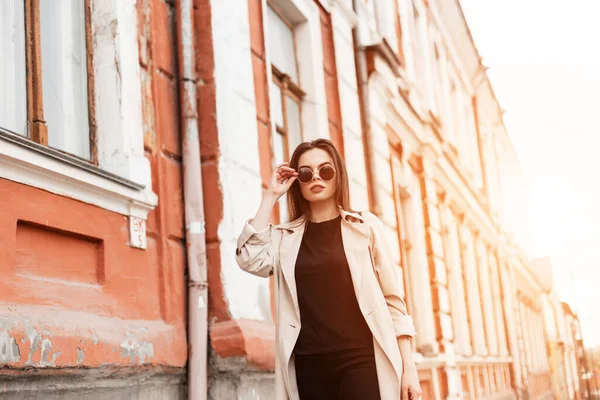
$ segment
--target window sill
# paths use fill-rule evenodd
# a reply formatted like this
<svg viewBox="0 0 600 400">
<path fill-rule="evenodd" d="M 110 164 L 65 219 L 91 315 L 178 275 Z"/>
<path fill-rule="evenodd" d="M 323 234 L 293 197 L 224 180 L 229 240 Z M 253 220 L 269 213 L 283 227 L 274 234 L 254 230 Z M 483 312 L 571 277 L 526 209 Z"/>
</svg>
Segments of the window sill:
<svg viewBox="0 0 600 400">
<path fill-rule="evenodd" d="M 10 132 L 0 129 L 0 177 L 9 180 L 28 185 L 94 205 L 123 215 L 132 216 L 146 220 L 148 214 L 158 203 L 157 196 L 146 185 L 132 181 L 106 171 L 90 163 L 48 147 L 42 146 Z"/>
</svg>

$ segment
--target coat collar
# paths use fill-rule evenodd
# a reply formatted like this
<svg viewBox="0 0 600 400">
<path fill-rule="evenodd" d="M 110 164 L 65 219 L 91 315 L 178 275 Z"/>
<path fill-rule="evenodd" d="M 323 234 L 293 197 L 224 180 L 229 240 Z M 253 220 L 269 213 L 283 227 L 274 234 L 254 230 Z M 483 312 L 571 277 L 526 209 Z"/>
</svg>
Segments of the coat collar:
<svg viewBox="0 0 600 400">
<path fill-rule="evenodd" d="M 343 209 L 341 206 L 337 206 L 342 216 L 343 220 L 350 223 L 364 223 L 364 217 L 358 212 Z M 306 220 L 306 216 L 304 215 L 294 220 L 280 224 L 274 226 L 274 228 L 279 229 L 290 231 L 292 232 L 296 231 L 299 227 L 303 226 Z"/>
</svg>

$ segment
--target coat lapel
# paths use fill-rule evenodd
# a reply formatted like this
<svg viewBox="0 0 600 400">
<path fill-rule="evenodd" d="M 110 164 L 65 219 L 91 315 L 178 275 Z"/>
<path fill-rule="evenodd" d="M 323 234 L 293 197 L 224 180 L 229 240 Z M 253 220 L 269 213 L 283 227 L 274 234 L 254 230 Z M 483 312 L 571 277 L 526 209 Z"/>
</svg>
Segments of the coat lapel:
<svg viewBox="0 0 600 400">
<path fill-rule="evenodd" d="M 361 307 L 361 287 L 363 275 L 363 270 L 366 266 L 371 264 L 368 261 L 368 231 L 368 227 L 360 215 L 340 209 L 342 216 L 342 237 L 343 245 L 351 275 L 356 296 L 358 302 Z"/>
<path fill-rule="evenodd" d="M 298 320 L 300 319 L 296 285 L 295 278 L 295 266 L 305 228 L 305 218 L 302 217 L 293 221 L 277 226 L 277 228 L 281 229 L 283 234 L 280 245 L 280 263 L 283 275 L 290 292 L 296 312 Z"/>
</svg>

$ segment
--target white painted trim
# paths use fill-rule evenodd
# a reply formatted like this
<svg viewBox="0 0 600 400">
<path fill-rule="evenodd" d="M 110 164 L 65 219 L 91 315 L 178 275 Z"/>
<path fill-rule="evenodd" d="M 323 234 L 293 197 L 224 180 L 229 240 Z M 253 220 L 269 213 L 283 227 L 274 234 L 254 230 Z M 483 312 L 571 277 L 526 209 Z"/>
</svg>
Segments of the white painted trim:
<svg viewBox="0 0 600 400">
<path fill-rule="evenodd" d="M 91 8 L 92 52 L 94 76 L 94 95 L 98 164 L 99 168 L 145 188 L 140 190 L 127 186 L 74 165 L 70 165 L 26 147 L 7 140 L 0 140 L 0 177 L 39 188 L 126 215 L 147 219 L 148 212 L 158 204 L 157 197 L 152 191 L 150 163 L 144 156 L 144 141 L 142 123 L 141 76 L 140 72 L 137 37 L 137 18 L 135 0 L 92 0 Z"/>
<path fill-rule="evenodd" d="M 101 168 L 134 182 L 149 186 L 151 182 L 151 174 L 149 162 L 144 156 L 144 143 L 142 123 L 141 76 L 139 62 L 139 52 L 137 38 L 137 18 L 135 0 L 92 0 L 91 16 L 93 44 L 92 48 L 95 88 L 95 110 L 98 162 Z"/>
<path fill-rule="evenodd" d="M 327 13 L 330 13 L 331 11 L 331 5 L 332 1 L 330 0 L 316 0 L 323 8 Z"/>
<path fill-rule="evenodd" d="M 373 3 L 374 7 L 374 13 L 377 31 L 380 37 L 385 38 L 392 49 L 398 49 L 398 40 L 396 34 L 394 4 L 393 2 L 398 0 L 380 0 Z"/>
<path fill-rule="evenodd" d="M 343 15 L 349 23 L 353 29 L 358 23 L 358 17 L 353 8 L 349 6 L 347 1 L 341 0 L 329 0 L 330 8 L 330 13 L 333 13 L 333 10 L 337 8 L 342 11 L 341 15 Z"/>
<path fill-rule="evenodd" d="M 157 197 L 148 186 L 144 191 L 130 188 L 104 177 L 97 175 L 78 167 L 70 165 L 20 145 L 0 139 L 0 178 L 6 179 L 38 188 L 60 195 L 98 206 L 117 213 L 134 216 L 146 220 L 149 211 L 153 209 L 158 203 Z"/>
<path fill-rule="evenodd" d="M 377 28 L 377 24 L 375 14 L 375 7 L 373 2 L 357 1 L 355 11 L 358 18 L 357 26 L 358 24 L 358 45 L 364 47 L 381 43 L 382 37 L 381 37 Z"/>
<path fill-rule="evenodd" d="M 298 60 L 300 87 L 306 94 L 302 102 L 302 132 L 304 141 L 320 138 L 329 138 L 329 131 L 323 58 L 323 53 L 321 31 L 320 12 L 318 6 L 311 0 L 273 0 L 272 2 L 285 17 L 294 24 L 294 32 L 296 40 L 296 55 Z M 267 66 L 271 65 L 268 53 L 269 43 L 268 25 L 265 18 L 264 32 Z M 269 85 L 271 81 L 270 71 L 268 71 Z"/>
</svg>

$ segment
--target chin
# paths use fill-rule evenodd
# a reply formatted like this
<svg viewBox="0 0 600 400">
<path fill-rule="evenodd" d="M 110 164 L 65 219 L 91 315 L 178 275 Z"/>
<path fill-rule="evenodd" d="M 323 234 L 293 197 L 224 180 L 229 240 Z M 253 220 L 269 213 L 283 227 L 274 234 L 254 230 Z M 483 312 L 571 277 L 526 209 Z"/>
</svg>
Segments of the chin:
<svg viewBox="0 0 600 400">
<path fill-rule="evenodd" d="M 316 194 L 309 191 L 305 196 L 304 196 L 307 201 L 312 202 L 321 202 L 329 200 L 333 197 L 333 193 L 326 193 L 322 192 L 320 193 L 316 193 Z"/>
</svg>

